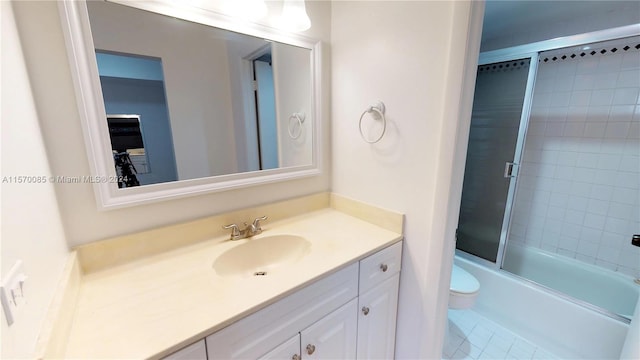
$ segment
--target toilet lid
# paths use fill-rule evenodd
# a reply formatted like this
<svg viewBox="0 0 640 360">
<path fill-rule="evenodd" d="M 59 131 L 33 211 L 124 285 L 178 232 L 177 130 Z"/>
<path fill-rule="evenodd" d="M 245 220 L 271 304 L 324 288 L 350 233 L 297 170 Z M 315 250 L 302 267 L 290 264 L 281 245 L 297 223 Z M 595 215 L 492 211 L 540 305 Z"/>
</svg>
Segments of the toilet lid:
<svg viewBox="0 0 640 360">
<path fill-rule="evenodd" d="M 477 279 L 472 275 L 463 269 L 454 264 L 453 267 L 450 285 L 450 291 L 461 293 L 474 293 L 479 291 L 480 285 Z"/>
</svg>

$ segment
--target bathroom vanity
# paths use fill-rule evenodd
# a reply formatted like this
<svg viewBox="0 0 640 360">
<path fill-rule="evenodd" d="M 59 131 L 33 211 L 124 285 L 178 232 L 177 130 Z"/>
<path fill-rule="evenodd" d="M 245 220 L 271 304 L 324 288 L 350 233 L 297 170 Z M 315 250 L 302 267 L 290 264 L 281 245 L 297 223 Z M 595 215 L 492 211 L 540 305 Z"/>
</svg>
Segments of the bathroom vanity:
<svg viewBox="0 0 640 360">
<path fill-rule="evenodd" d="M 53 328 L 56 352 L 49 352 L 48 357 L 95 359 L 137 358 L 200 359 L 254 359 L 393 358 L 398 289 L 401 266 L 403 216 L 332 194 L 323 193 L 300 198 L 93 243 L 77 248 L 78 280 L 69 282 L 66 308 L 73 309 L 58 317 L 61 325 Z M 261 234 L 246 239 L 230 241 L 228 230 L 222 230 L 221 224 L 245 221 L 260 215 L 269 215 Z M 233 258 L 233 262 L 219 263 L 225 257 Z M 261 242 L 268 244 L 270 249 L 260 246 Z"/>
<path fill-rule="evenodd" d="M 44 330 L 42 357 L 85 359 L 238 359 L 393 358 L 402 243 L 403 216 L 335 195 L 323 193 L 86 244 L 74 250 L 61 294 L 55 300 L 50 330 Z M 168 161 L 158 161 L 140 176 L 139 184 L 94 183 L 98 208 L 108 210 L 315 176 L 323 173 L 323 71 L 322 41 L 226 16 L 217 9 L 171 0 L 139 1 L 113 0 L 58 2 L 92 175 L 100 179 L 124 173 L 113 154 L 144 154 L 152 164 L 155 154 L 149 129 L 157 117 L 136 108 L 118 109 L 102 79 L 111 81 L 113 86 L 146 80 L 128 66 L 104 67 L 108 58 L 123 64 L 144 57 L 163 70 L 152 79 L 167 94 L 164 108 L 171 126 L 161 149 L 172 149 L 178 176 L 144 180 L 163 170 Z M 262 124 L 256 116 L 253 75 L 267 54 L 272 68 L 276 124 Z M 132 128 L 140 135 L 133 144 L 115 146 L 107 120 L 110 114 L 138 114 Z M 262 233 L 241 239 L 222 227 L 232 223 L 257 225 L 254 219 L 267 216 Z M 262 148 L 278 149 L 277 164 L 254 166 Z M 278 132 L 255 143 L 257 128 L 273 126 Z M 198 63 L 207 65 L 200 71 L 193 66 Z M 212 62 L 213 55 L 222 57 L 219 62 Z M 216 80 L 229 78 L 229 84 Z M 208 54 L 200 59 L 191 55 Z"/>
<path fill-rule="evenodd" d="M 167 357 L 167 359 L 319 359 L 394 358 L 396 312 L 401 256 L 401 243 L 396 243 L 356 263 L 350 265 L 223 329 Z"/>
</svg>

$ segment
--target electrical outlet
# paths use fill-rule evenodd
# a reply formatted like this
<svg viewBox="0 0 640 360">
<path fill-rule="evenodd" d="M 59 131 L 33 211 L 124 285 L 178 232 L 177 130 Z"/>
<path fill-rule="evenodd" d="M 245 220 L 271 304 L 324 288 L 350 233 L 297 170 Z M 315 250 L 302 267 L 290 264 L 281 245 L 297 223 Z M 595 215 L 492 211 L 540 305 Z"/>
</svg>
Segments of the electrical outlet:
<svg viewBox="0 0 640 360">
<path fill-rule="evenodd" d="M 21 260 L 18 260 L 4 278 L 0 287 L 0 298 L 6 319 L 9 326 L 13 324 L 20 309 L 26 305 L 25 290 L 24 285 L 27 278 L 24 272 Z"/>
</svg>

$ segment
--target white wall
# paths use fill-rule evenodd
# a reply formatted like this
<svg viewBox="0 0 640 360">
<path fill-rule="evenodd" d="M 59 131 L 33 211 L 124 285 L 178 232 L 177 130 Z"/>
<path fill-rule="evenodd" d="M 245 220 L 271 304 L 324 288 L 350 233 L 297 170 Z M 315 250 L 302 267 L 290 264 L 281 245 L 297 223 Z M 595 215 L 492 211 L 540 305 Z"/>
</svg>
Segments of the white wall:
<svg viewBox="0 0 640 360">
<path fill-rule="evenodd" d="M 632 236 L 640 232 L 640 51 L 634 48 L 640 37 L 595 44 L 581 57 L 581 47 L 543 52 L 535 85 L 532 109 L 516 196 L 510 233 L 511 240 L 560 254 L 636 277 L 640 277 L 640 248 L 630 245 Z M 629 44 L 628 50 L 622 49 Z"/>
<path fill-rule="evenodd" d="M 311 105 L 313 90 L 310 77 L 311 65 L 310 52 L 306 49 L 283 45 L 275 42 L 272 47 L 274 64 L 273 68 L 274 76 L 274 84 L 276 96 L 276 105 L 279 147 L 280 166 L 294 166 L 307 165 L 312 163 L 313 140 L 312 135 L 316 120 Z M 306 117 L 301 130 L 295 121 L 288 118 L 294 113 L 304 113 Z M 297 139 L 292 139 L 289 134 L 288 126 L 290 126 L 294 137 L 302 131 Z"/>
<path fill-rule="evenodd" d="M 56 3 L 49 1 L 28 1 L 14 3 L 16 19 L 21 38 L 38 112 L 43 115 L 42 132 L 52 171 L 55 175 L 78 176 L 90 174 L 68 61 Z M 329 190 L 329 171 L 322 175 L 304 179 L 158 203 L 154 204 L 104 212 L 98 212 L 91 184 L 56 184 L 56 191 L 69 243 L 73 246 L 109 237 L 256 205 L 317 192 Z M 310 2 L 307 7 L 313 26 L 304 34 L 327 42 L 330 38 L 330 14 L 331 4 L 327 2 Z M 329 109 L 329 62 L 327 58 L 322 74 L 325 85 L 324 91 L 321 95 L 324 113 L 323 128 L 325 132 L 329 131 L 328 115 Z M 324 143 L 324 159 L 329 157 L 329 144 Z"/>
<path fill-rule="evenodd" d="M 332 90 L 333 192 L 406 214 L 405 240 L 400 291 L 396 355 L 398 359 L 440 358 L 444 332 L 454 236 L 463 173 L 466 142 L 457 143 L 456 138 L 467 134 L 472 97 L 462 88 L 463 78 L 472 89 L 475 76 L 481 21 L 470 22 L 470 8 L 477 7 L 481 17 L 483 4 L 470 2 L 389 2 L 339 2 L 332 4 Z M 359 137 L 358 120 L 362 111 L 379 99 L 387 105 L 388 132 L 379 144 L 369 145 Z M 461 97 L 465 106 L 460 112 Z"/>
<path fill-rule="evenodd" d="M 0 186 L 1 200 L 1 278 L 8 272 L 17 260 L 22 260 L 27 278 L 24 289 L 27 302 L 12 326 L 8 327 L 4 314 L 1 318 L 1 359 L 30 358 L 34 356 L 35 344 L 45 316 L 59 281 L 68 252 L 53 185 L 49 183 L 31 184 L 5 183 Z M 29 176 L 47 176 L 51 174 L 40 132 L 39 120 L 43 121 L 47 117 L 38 113 L 35 107 L 10 1 L 0 2 L 2 19 L 1 103 L 1 144 L 1 178 L 24 175 Z"/>
</svg>

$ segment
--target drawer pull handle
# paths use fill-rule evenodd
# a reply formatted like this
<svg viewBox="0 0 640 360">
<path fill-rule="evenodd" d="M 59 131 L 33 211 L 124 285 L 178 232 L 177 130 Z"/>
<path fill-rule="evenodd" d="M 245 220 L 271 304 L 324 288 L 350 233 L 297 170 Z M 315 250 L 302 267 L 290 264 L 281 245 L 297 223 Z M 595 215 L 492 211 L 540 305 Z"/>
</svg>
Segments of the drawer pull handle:
<svg viewBox="0 0 640 360">
<path fill-rule="evenodd" d="M 315 351 L 315 346 L 311 344 L 308 344 L 306 347 L 306 348 L 308 355 L 312 355 Z"/>
<path fill-rule="evenodd" d="M 364 307 L 363 306 L 362 311 L 365 316 L 368 315 L 368 314 L 370 310 L 368 307 Z"/>
<path fill-rule="evenodd" d="M 301 359 L 300 355 L 296 354 L 295 353 L 292 357 L 292 360 L 301 360 Z"/>
<path fill-rule="evenodd" d="M 386 272 L 388 270 L 388 266 L 386 264 L 382 264 L 381 263 L 380 268 L 383 272 Z"/>
</svg>

